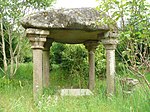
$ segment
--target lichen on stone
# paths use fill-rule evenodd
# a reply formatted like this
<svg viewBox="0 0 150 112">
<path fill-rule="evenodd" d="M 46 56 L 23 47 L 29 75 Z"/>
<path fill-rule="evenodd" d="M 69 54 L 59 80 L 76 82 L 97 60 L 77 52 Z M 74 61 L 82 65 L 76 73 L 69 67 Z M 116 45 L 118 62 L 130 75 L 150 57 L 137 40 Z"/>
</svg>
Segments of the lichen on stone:
<svg viewBox="0 0 150 112">
<path fill-rule="evenodd" d="M 22 18 L 21 23 L 24 28 L 30 28 L 47 29 L 66 29 L 71 29 L 88 30 L 104 30 L 109 28 L 105 25 L 106 26 L 99 26 L 96 22 L 101 20 L 100 15 L 101 13 L 95 9 L 91 8 L 73 8 L 71 9 L 52 9 L 48 11 L 44 11 L 31 14 Z"/>
</svg>

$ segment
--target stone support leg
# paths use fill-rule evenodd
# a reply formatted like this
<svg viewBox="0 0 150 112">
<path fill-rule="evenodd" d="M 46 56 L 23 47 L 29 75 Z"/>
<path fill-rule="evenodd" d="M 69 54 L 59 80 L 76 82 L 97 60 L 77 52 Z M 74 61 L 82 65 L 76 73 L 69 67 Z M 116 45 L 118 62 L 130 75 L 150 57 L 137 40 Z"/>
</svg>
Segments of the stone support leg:
<svg viewBox="0 0 150 112">
<path fill-rule="evenodd" d="M 52 40 L 48 39 L 47 39 L 44 45 L 43 56 L 43 85 L 45 88 L 49 86 L 49 77 L 50 65 L 49 61 L 50 55 L 49 56 L 50 52 L 50 47 L 52 44 Z"/>
<path fill-rule="evenodd" d="M 95 85 L 95 55 L 94 51 L 90 50 L 92 51 L 89 51 L 89 89 L 92 90 L 94 89 Z"/>
<path fill-rule="evenodd" d="M 104 45 L 106 49 L 106 76 L 107 80 L 106 78 L 107 88 L 107 95 L 110 96 L 114 94 L 115 90 L 115 52 L 116 46 L 118 42 L 114 37 L 108 38 L 107 37 L 101 40 Z"/>
<path fill-rule="evenodd" d="M 107 94 L 112 94 L 110 95 L 114 94 L 115 88 L 115 50 L 112 50 L 106 49 L 106 74 L 107 80 L 106 78 L 107 88 Z"/>
<path fill-rule="evenodd" d="M 42 95 L 43 84 L 41 83 L 43 83 L 42 80 L 42 71 L 43 73 L 42 68 L 42 49 L 33 49 L 33 89 L 34 99 L 38 99 L 39 98 L 37 97 Z"/>
<path fill-rule="evenodd" d="M 43 90 L 43 77 L 42 79 L 43 75 L 43 66 L 42 62 L 43 52 L 43 47 L 44 43 L 46 40 L 46 38 L 35 38 L 35 40 L 30 42 L 32 43 L 33 56 L 33 91 L 34 99 L 37 100 L 40 95 L 41 97 Z"/>
<path fill-rule="evenodd" d="M 49 33 L 50 32 L 38 29 L 28 29 L 26 30 L 27 36 L 29 39 L 32 45 L 31 47 L 33 51 L 33 91 L 34 101 L 38 101 L 38 100 L 42 94 L 43 92 L 43 61 L 42 63 L 43 55 L 44 43 L 46 42 L 46 38 Z"/>
<path fill-rule="evenodd" d="M 88 85 L 90 90 L 94 90 L 95 84 L 95 50 L 98 44 L 97 42 L 89 42 L 85 43 L 86 49 L 87 47 L 88 51 L 89 56 L 88 54 L 89 62 L 89 84 Z"/>
</svg>

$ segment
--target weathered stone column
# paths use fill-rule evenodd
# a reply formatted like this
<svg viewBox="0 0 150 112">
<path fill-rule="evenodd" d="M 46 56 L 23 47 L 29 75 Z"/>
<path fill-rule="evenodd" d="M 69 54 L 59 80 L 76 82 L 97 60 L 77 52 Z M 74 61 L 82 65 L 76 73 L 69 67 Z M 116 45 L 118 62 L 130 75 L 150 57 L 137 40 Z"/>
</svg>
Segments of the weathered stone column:
<svg viewBox="0 0 150 112">
<path fill-rule="evenodd" d="M 36 102 L 41 95 L 42 95 L 43 89 L 43 65 L 42 61 L 43 57 L 43 52 L 44 46 L 43 48 L 45 41 L 46 43 L 46 37 L 48 36 L 49 32 L 44 30 L 36 29 L 32 29 L 30 28 L 26 30 L 27 37 L 28 37 L 30 41 L 32 46 L 31 47 L 33 51 L 33 93 L 34 99 Z"/>
<path fill-rule="evenodd" d="M 48 37 L 44 45 L 43 54 L 43 85 L 44 87 L 48 87 L 49 85 L 49 75 L 50 67 L 49 64 L 50 66 L 49 62 L 50 54 L 49 56 L 50 51 L 50 47 L 52 44 L 52 39 L 48 39 Z"/>
<path fill-rule="evenodd" d="M 118 42 L 117 38 L 116 40 L 117 34 L 113 32 L 108 32 L 108 34 L 107 32 L 102 40 L 101 38 L 101 40 L 104 45 L 106 49 L 106 76 L 107 80 L 106 78 L 107 88 L 107 92 L 108 96 L 110 96 L 114 94 L 115 90 L 115 52 L 116 46 Z"/>
<path fill-rule="evenodd" d="M 98 45 L 98 42 L 96 41 L 89 41 L 85 43 L 86 48 L 88 51 L 89 56 L 88 54 L 89 62 L 89 84 L 88 85 L 90 90 L 93 90 L 95 86 L 95 50 Z"/>
</svg>

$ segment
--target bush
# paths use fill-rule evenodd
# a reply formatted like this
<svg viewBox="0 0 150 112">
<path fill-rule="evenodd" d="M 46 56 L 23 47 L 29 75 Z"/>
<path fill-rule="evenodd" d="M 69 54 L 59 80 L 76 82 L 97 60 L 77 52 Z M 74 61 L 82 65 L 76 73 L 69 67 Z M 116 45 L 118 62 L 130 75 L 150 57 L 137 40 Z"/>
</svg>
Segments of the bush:
<svg viewBox="0 0 150 112">
<path fill-rule="evenodd" d="M 82 86 L 86 84 L 87 86 L 88 74 L 89 73 L 88 71 L 89 67 L 88 62 L 88 52 L 84 45 L 80 44 L 74 45 L 67 44 L 53 43 L 53 45 L 51 49 L 50 56 L 51 54 L 51 63 L 52 69 L 55 69 L 55 67 L 59 67 L 60 68 L 66 72 L 65 77 L 68 78 L 69 78 L 76 82 L 80 82 L 81 83 L 77 86 Z M 105 52 L 104 48 L 102 44 L 100 44 L 97 48 L 95 54 L 95 58 L 96 72 L 96 76 L 99 78 L 104 78 L 105 76 L 105 69 L 106 65 Z"/>
<path fill-rule="evenodd" d="M 104 46 L 101 44 L 97 47 L 97 48 L 95 52 L 95 66 L 96 72 L 95 72 L 97 77 L 101 79 L 105 78 L 106 76 L 106 54 Z"/>
</svg>

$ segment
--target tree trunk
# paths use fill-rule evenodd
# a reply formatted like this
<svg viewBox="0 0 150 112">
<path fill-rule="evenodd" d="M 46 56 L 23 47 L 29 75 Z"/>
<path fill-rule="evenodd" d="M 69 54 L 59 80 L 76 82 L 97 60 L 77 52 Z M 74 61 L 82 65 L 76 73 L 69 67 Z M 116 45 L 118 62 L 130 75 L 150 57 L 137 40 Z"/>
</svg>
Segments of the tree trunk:
<svg viewBox="0 0 150 112">
<path fill-rule="evenodd" d="M 12 78 L 14 74 L 14 58 L 12 46 L 12 38 L 11 33 L 10 29 L 11 31 L 10 27 L 8 30 L 9 40 L 10 54 L 10 78 Z"/>
<path fill-rule="evenodd" d="M 3 59 L 4 71 L 6 75 L 6 73 L 8 68 L 6 55 L 5 48 L 5 44 L 4 35 L 3 22 L 1 17 L 0 21 L 1 27 L 1 31 L 2 45 L 2 51 Z"/>
</svg>

